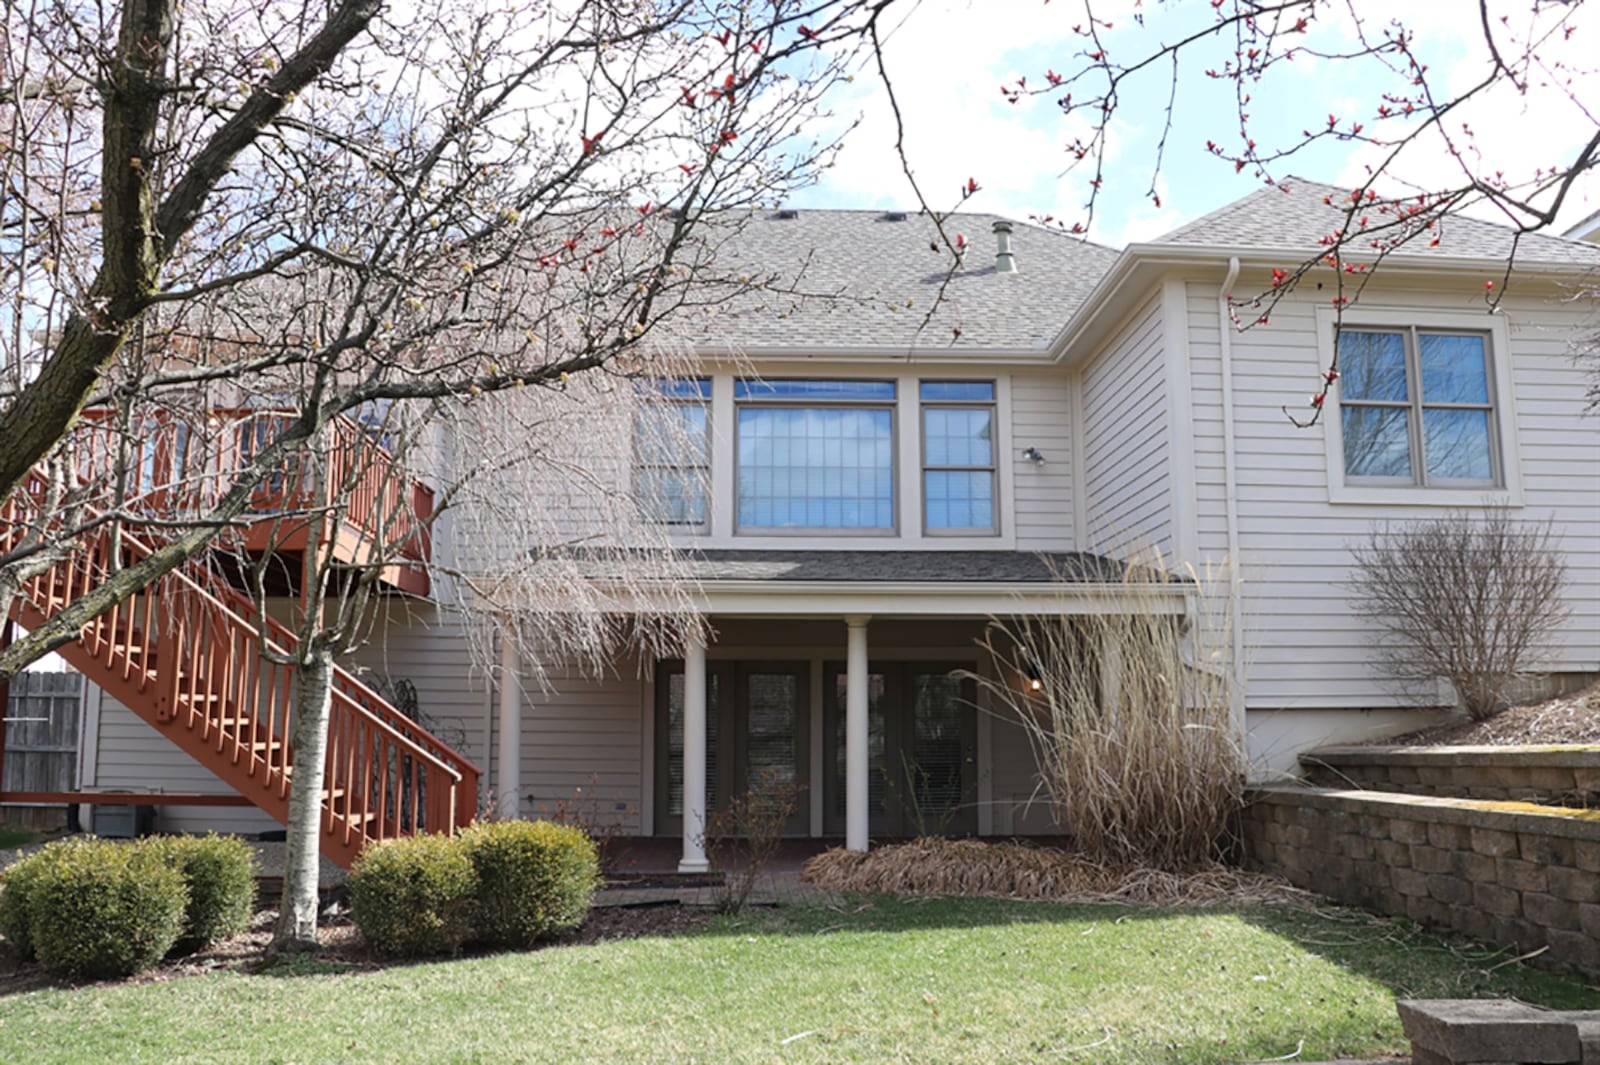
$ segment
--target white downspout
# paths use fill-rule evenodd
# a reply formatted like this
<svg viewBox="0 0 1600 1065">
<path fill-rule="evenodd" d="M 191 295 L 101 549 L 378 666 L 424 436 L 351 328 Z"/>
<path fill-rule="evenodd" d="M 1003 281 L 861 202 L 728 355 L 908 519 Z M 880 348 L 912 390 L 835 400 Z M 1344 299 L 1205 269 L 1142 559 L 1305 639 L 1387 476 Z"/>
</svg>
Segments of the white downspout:
<svg viewBox="0 0 1600 1065">
<path fill-rule="evenodd" d="M 1218 300 L 1224 468 L 1225 516 L 1228 559 L 1233 571 L 1229 596 L 1232 682 L 1230 686 L 1230 711 L 1237 736 L 1242 748 L 1245 742 L 1245 690 L 1246 676 L 1241 602 L 1243 577 L 1239 543 L 1232 350 L 1233 323 L 1228 300 L 1240 269 L 1239 259 L 1235 256 L 1229 258 L 1228 271 L 1220 287 Z"/>
</svg>

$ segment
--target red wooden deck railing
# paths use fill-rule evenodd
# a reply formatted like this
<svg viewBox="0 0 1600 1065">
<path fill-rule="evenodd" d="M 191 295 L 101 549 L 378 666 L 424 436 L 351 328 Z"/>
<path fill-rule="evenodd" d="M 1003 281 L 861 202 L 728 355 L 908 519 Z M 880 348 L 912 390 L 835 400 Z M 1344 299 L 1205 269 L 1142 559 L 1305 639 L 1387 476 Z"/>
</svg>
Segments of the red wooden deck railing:
<svg viewBox="0 0 1600 1065">
<path fill-rule="evenodd" d="M 381 561 L 386 579 L 415 594 L 429 594 L 426 566 L 432 555 L 427 523 L 434 507 L 431 489 L 404 471 L 379 438 L 346 416 L 333 421 L 323 451 L 326 467 L 320 492 L 303 465 L 293 456 L 265 476 L 251 498 L 251 525 L 244 538 L 246 548 L 258 551 L 297 551 L 310 547 L 314 513 L 338 509 L 341 521 L 328 539 L 338 561 L 360 564 Z M 78 474 L 86 482 L 100 481 L 110 486 L 115 479 L 121 437 L 127 437 L 120 497 L 130 509 L 164 517 L 204 513 L 227 491 L 233 473 L 272 443 L 295 416 L 293 411 L 255 408 L 209 408 L 201 419 L 162 410 L 140 416 L 135 424 L 118 427 L 115 410 L 87 409 L 77 432 Z"/>
<path fill-rule="evenodd" d="M 293 665 L 272 660 L 294 647 L 295 635 L 274 620 L 258 621 L 251 601 L 198 562 L 168 573 L 84 627 L 78 640 L 58 650 L 67 661 L 278 821 L 287 823 L 295 718 Z M 321 849 L 346 868 L 366 842 L 425 832 L 452 832 L 475 817 L 480 770 L 344 670 L 336 668 L 324 787 Z M 137 533 L 104 526 L 81 538 L 72 554 L 24 584 L 13 614 L 25 628 L 36 627 L 118 570 L 148 556 L 152 549 Z M 0 555 L 23 544 L 30 532 L 48 531 L 55 517 L 43 514 L 47 483 L 37 471 L 0 509 Z"/>
</svg>

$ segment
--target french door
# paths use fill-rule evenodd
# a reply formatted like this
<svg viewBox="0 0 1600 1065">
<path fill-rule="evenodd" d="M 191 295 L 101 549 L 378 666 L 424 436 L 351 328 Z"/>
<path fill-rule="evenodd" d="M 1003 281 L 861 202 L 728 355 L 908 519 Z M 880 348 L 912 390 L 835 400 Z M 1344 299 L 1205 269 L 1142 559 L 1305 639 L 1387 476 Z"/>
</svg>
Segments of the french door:
<svg viewBox="0 0 1600 1065">
<path fill-rule="evenodd" d="M 868 665 L 869 833 L 881 837 L 975 834 L 977 828 L 976 729 L 975 684 L 951 675 L 957 670 L 973 668 L 970 663 L 894 662 Z M 829 663 L 824 670 L 824 830 L 831 836 L 845 831 L 846 798 L 845 779 L 846 673 L 843 663 Z"/>
<path fill-rule="evenodd" d="M 740 663 L 713 661 L 707 662 L 707 807 L 711 812 L 723 809 L 729 796 L 742 795 L 757 781 L 804 785 L 809 777 L 809 666 L 803 662 Z M 675 836 L 683 831 L 684 679 L 681 659 L 659 662 L 656 683 L 656 833 Z M 787 830 L 794 835 L 807 832 L 809 803 L 802 793 Z"/>
</svg>

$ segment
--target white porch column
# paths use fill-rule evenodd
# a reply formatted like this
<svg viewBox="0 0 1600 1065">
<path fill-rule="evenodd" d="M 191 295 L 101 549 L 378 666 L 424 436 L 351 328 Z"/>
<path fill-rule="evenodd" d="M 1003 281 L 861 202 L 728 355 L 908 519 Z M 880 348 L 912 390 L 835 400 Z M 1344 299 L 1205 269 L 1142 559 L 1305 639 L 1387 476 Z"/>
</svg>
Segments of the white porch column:
<svg viewBox="0 0 1600 1065">
<path fill-rule="evenodd" d="M 846 846 L 848 850 L 863 852 L 868 850 L 869 826 L 869 691 L 867 627 L 870 617 L 852 616 L 845 618 L 848 629 L 847 644 L 846 733 Z"/>
<path fill-rule="evenodd" d="M 685 873 L 705 872 L 709 868 L 703 837 L 706 823 L 707 753 L 707 710 L 706 647 L 703 633 L 697 630 L 688 638 L 684 660 L 684 710 L 682 831 L 683 849 L 678 871 Z"/>
<path fill-rule="evenodd" d="M 500 653 L 498 722 L 499 742 L 495 784 L 496 812 L 500 819 L 517 819 L 520 815 L 520 742 L 522 731 L 522 692 L 520 676 L 520 656 L 514 636 L 502 629 Z"/>
</svg>

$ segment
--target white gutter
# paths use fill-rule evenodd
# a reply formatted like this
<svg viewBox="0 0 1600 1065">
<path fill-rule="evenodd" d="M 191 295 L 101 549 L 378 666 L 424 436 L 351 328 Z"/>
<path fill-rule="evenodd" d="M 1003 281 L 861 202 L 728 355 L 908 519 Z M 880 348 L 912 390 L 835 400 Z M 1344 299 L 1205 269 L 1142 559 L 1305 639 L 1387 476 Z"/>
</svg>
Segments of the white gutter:
<svg viewBox="0 0 1600 1065">
<path fill-rule="evenodd" d="M 1168 271 L 1213 266 L 1223 258 L 1247 266 L 1280 266 L 1287 262 L 1301 262 L 1310 257 L 1304 250 L 1242 246 L 1179 245 L 1158 243 L 1136 243 L 1126 247 L 1048 346 L 1051 360 L 1064 363 L 1086 334 L 1094 334 L 1097 327 L 1108 332 L 1128 309 L 1122 301 L 1142 295 L 1149 280 Z M 1396 253 L 1383 260 L 1380 276 L 1398 278 L 1447 274 L 1473 274 L 1498 282 L 1506 267 L 1503 259 L 1432 254 Z M 1594 270 L 1595 263 L 1531 261 L 1518 258 L 1515 275 L 1524 282 L 1555 282 Z M 1136 286 L 1131 298 L 1122 291 L 1131 284 Z M 1093 351 L 1093 343 L 1081 351 Z"/>
<path fill-rule="evenodd" d="M 1235 433 L 1235 412 L 1232 367 L 1232 338 L 1234 331 L 1229 302 L 1232 287 L 1240 271 L 1240 259 L 1232 255 L 1218 295 L 1218 318 L 1221 378 L 1226 538 L 1229 563 L 1233 570 L 1229 596 L 1232 682 L 1230 686 L 1230 713 L 1241 745 L 1245 736 L 1245 713 L 1244 690 L 1246 682 L 1244 659 L 1244 640 L 1241 597 L 1243 574 L 1239 543 Z"/>
</svg>

